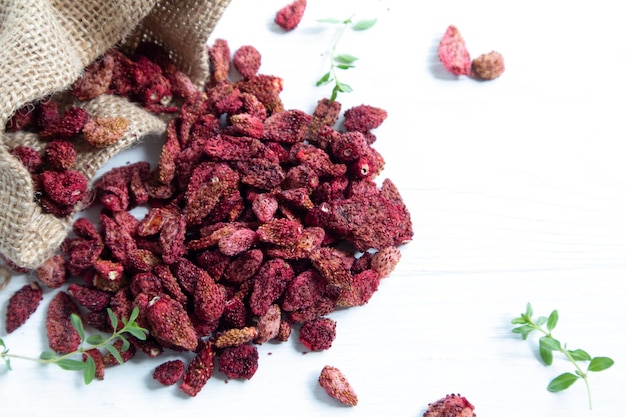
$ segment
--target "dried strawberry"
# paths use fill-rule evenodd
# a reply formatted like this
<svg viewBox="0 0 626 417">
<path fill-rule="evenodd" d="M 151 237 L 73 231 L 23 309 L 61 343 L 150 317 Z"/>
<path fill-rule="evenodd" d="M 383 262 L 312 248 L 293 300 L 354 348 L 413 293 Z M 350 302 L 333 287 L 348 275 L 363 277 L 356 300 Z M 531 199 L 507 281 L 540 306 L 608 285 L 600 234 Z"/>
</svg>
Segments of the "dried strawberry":
<svg viewBox="0 0 626 417">
<path fill-rule="evenodd" d="M 64 257 L 60 254 L 56 254 L 44 261 L 35 271 L 37 278 L 45 285 L 50 288 L 59 288 L 67 281 L 68 274 Z"/>
<path fill-rule="evenodd" d="M 195 351 L 198 343 L 198 338 L 188 315 L 183 306 L 175 300 L 164 294 L 162 295 L 151 300 L 148 308 L 146 312 L 146 317 L 150 326 L 150 333 L 165 346 L 181 350 Z"/>
<path fill-rule="evenodd" d="M 443 398 L 435 402 L 429 404 L 428 409 L 424 414 L 424 417 L 475 417 L 476 415 L 473 411 L 475 407 L 464 397 L 458 394 L 449 394 Z"/>
<path fill-rule="evenodd" d="M 183 380 L 180 386 L 181 391 L 192 397 L 196 396 L 199 393 L 213 373 L 215 352 L 211 343 L 205 343 L 204 345 L 188 366 L 183 376 Z"/>
<path fill-rule="evenodd" d="M 321 317 L 304 323 L 300 330 L 299 341 L 311 351 L 317 351 L 326 350 L 331 347 L 336 335 L 336 322 L 329 318 Z"/>
<path fill-rule="evenodd" d="M 29 317 L 35 312 L 40 303 L 43 298 L 43 292 L 36 282 L 31 282 L 30 284 L 26 284 L 18 290 L 10 297 L 7 308 L 5 326 L 7 333 L 11 333 L 26 322 Z"/>
<path fill-rule="evenodd" d="M 438 51 L 439 57 L 445 69 L 455 75 L 470 75 L 471 71 L 471 61 L 469 53 L 465 45 L 465 42 L 456 26 L 450 25 L 446 30 L 439 44 Z"/>
<path fill-rule="evenodd" d="M 219 371 L 225 374 L 228 378 L 235 379 L 250 379 L 257 372 L 259 355 L 256 347 L 248 344 L 241 344 L 241 345 L 225 348 L 218 358 L 218 367 Z"/>
<path fill-rule="evenodd" d="M 357 406 L 358 400 L 356 393 L 343 374 L 338 368 L 332 366 L 326 365 L 322 370 L 319 377 L 319 383 L 330 396 L 349 406 Z"/>
<path fill-rule="evenodd" d="M 59 119 L 48 124 L 44 129 L 39 132 L 41 138 L 49 140 L 54 139 L 66 140 L 70 139 L 81 132 L 83 128 L 89 119 L 88 113 L 83 109 L 79 107 L 68 107 Z"/>
<path fill-rule="evenodd" d="M 295 0 L 295 1 L 285 6 L 278 11 L 275 17 L 275 23 L 285 30 L 290 31 L 296 28 L 300 22 L 302 18 L 306 8 L 307 0 Z"/>
<path fill-rule="evenodd" d="M 129 125 L 129 120 L 122 117 L 94 117 L 87 122 L 83 128 L 82 131 L 84 139 L 91 145 L 97 148 L 103 148 L 114 144 L 123 139 L 125 133 Z"/>
<path fill-rule="evenodd" d="M 153 373 L 153 378 L 163 385 L 167 386 L 172 385 L 179 381 L 183 376 L 185 369 L 184 363 L 181 360 L 178 359 L 174 360 L 170 360 L 163 363 L 156 367 Z"/>
<path fill-rule="evenodd" d="M 80 315 L 78 307 L 66 292 L 59 291 L 49 304 L 47 313 L 46 326 L 49 343 L 50 348 L 55 352 L 61 354 L 71 353 L 78 349 L 81 341 L 81 337 L 71 323 L 70 316 L 73 314 Z"/>
</svg>

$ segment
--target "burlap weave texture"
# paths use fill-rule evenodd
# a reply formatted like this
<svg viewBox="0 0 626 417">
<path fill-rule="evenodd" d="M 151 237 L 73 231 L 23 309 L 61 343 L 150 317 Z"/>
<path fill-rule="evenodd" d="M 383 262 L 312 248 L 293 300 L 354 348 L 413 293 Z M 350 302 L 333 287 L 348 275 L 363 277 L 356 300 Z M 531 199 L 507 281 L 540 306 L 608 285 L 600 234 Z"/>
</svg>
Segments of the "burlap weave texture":
<svg viewBox="0 0 626 417">
<path fill-rule="evenodd" d="M 28 171 L 9 153 L 10 149 L 27 139 L 29 145 L 39 148 L 37 138 L 5 133 L 3 128 L 13 113 L 28 103 L 68 89 L 80 75 L 87 65 L 113 46 L 132 52 L 140 42 L 155 42 L 170 51 L 174 62 L 200 87 L 208 75 L 208 59 L 206 55 L 206 41 L 230 0 L 108 0 L 0 0 L 0 60 L 2 67 L 0 74 L 0 254 L 18 266 L 31 269 L 35 268 L 56 251 L 71 227 L 71 217 L 60 219 L 43 212 L 33 197 L 33 185 Z M 149 134 L 161 134 L 166 126 L 164 121 L 122 98 L 110 96 L 102 96 L 92 101 L 80 104 L 92 115 L 128 117 L 131 122 L 124 139 L 112 147 L 101 149 L 79 147 L 76 168 L 90 179 L 109 158 Z"/>
</svg>

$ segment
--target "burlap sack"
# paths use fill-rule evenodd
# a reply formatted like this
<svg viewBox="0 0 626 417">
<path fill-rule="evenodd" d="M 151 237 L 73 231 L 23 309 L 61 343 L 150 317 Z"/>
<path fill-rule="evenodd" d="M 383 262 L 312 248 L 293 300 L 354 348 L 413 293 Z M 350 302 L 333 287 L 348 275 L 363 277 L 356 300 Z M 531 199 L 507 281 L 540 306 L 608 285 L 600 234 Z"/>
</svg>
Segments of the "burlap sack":
<svg viewBox="0 0 626 417">
<path fill-rule="evenodd" d="M 33 101 L 69 88 L 87 65 L 110 48 L 115 46 L 131 51 L 142 41 L 153 41 L 171 51 L 175 63 L 200 86 L 208 75 L 208 61 L 205 47 L 210 33 L 231 0 L 0 0 L 0 125 L 0 254 L 19 267 L 34 269 L 56 251 L 71 227 L 71 217 L 60 219 L 44 213 L 34 200 L 33 187 L 28 171 L 9 152 L 15 145 L 26 144 L 42 149 L 42 145 L 34 134 L 10 134 L 4 132 L 6 122 L 16 110 Z M 123 141 L 109 148 L 98 150 L 85 146 L 79 149 L 76 169 L 90 178 L 112 156 L 148 134 L 161 134 L 165 127 L 164 121 L 119 97 L 103 96 L 83 105 L 90 114 L 108 116 L 124 116 L 132 121 Z"/>
</svg>

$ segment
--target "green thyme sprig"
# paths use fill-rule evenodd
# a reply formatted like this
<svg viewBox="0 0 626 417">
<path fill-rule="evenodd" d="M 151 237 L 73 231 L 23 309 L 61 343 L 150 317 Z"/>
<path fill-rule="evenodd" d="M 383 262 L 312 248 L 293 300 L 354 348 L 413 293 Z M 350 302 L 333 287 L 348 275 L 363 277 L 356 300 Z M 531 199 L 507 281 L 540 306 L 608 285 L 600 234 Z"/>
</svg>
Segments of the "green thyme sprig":
<svg viewBox="0 0 626 417">
<path fill-rule="evenodd" d="M 65 370 L 76 371 L 82 371 L 85 385 L 91 383 L 95 377 L 96 369 L 95 361 L 89 354 L 85 355 L 85 360 L 74 359 L 75 356 L 82 355 L 92 349 L 106 349 L 120 364 L 124 362 L 120 352 L 125 352 L 131 347 L 126 335 L 131 335 L 143 341 L 147 338 L 148 330 L 139 326 L 136 321 L 140 311 L 136 306 L 132 311 L 128 319 L 122 318 L 121 321 L 123 325 L 120 329 L 115 331 L 108 337 L 98 334 L 87 336 L 80 316 L 71 314 L 71 324 L 80 336 L 81 342 L 78 349 L 68 354 L 58 355 L 51 351 L 44 351 L 38 358 L 34 358 L 11 354 L 4 341 L 0 338 L 0 355 L 8 370 L 11 370 L 11 359 L 23 359 L 45 364 L 54 364 Z M 120 320 L 111 309 L 107 309 L 108 314 L 112 328 L 117 329 Z M 115 340 L 122 340 L 122 345 L 119 351 L 114 345 Z"/>
<path fill-rule="evenodd" d="M 335 82 L 333 88 L 329 101 L 333 103 L 336 99 L 339 92 L 348 93 L 354 91 L 349 85 L 340 81 L 338 75 L 340 70 L 347 70 L 355 67 L 354 63 L 359 59 L 356 56 L 344 53 L 342 54 L 337 53 L 337 47 L 347 28 L 352 28 L 353 30 L 360 31 L 366 30 L 375 25 L 378 19 L 361 20 L 353 21 L 353 16 L 344 20 L 332 18 L 318 19 L 318 22 L 342 25 L 332 45 L 330 52 L 330 69 L 316 83 L 317 87 Z"/>
<path fill-rule="evenodd" d="M 537 331 L 544 335 L 539 338 L 539 354 L 544 364 L 551 365 L 554 357 L 553 352 L 561 352 L 575 367 L 574 373 L 568 372 L 563 373 L 551 380 L 547 387 L 547 391 L 554 392 L 564 391 L 581 378 L 584 382 L 587 390 L 589 409 L 592 409 L 592 399 L 588 376 L 589 372 L 599 372 L 609 368 L 615 363 L 610 357 L 593 357 L 585 351 L 581 349 L 572 350 L 554 338 L 552 333 L 557 324 L 559 317 L 558 311 L 554 309 L 548 317 L 542 316 L 533 321 L 533 307 L 528 303 L 525 311 L 520 317 L 513 319 L 511 323 L 519 326 L 512 329 L 512 332 L 520 335 L 525 341 L 530 333 Z"/>
</svg>

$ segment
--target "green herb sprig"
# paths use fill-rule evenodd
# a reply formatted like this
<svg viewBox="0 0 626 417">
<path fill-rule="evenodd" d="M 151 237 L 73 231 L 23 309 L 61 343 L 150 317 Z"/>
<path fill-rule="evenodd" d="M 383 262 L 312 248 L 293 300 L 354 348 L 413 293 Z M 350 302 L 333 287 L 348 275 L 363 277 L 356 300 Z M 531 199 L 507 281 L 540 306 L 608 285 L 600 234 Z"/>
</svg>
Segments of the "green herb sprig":
<svg viewBox="0 0 626 417">
<path fill-rule="evenodd" d="M 338 74 L 338 70 L 347 70 L 355 67 L 354 63 L 359 59 L 356 56 L 344 53 L 339 55 L 337 52 L 337 47 L 347 28 L 352 28 L 353 30 L 360 31 L 366 30 L 375 25 L 378 19 L 361 20 L 353 21 L 353 16 L 344 20 L 332 18 L 319 19 L 317 22 L 342 25 L 332 45 L 330 52 L 330 69 L 316 83 L 317 87 L 335 82 L 333 88 L 329 101 L 333 103 L 336 99 L 339 92 L 348 93 L 354 91 L 349 85 L 340 81 Z"/>
<path fill-rule="evenodd" d="M 548 366 L 553 363 L 553 352 L 561 352 L 575 367 L 574 373 L 568 372 L 563 373 L 551 380 L 547 387 L 547 391 L 554 392 L 564 391 L 581 378 L 585 383 L 588 397 L 589 409 L 592 409 L 592 402 L 591 391 L 588 376 L 589 372 L 600 372 L 613 366 L 614 362 L 610 357 L 593 357 L 585 351 L 581 349 L 572 350 L 554 338 L 552 333 L 557 324 L 559 317 L 558 311 L 554 309 L 548 317 L 542 316 L 533 321 L 533 309 L 530 303 L 527 303 L 526 312 L 519 317 L 514 319 L 510 322 L 518 327 L 513 327 L 512 332 L 520 335 L 524 341 L 532 332 L 537 331 L 544 335 L 539 338 L 539 352 L 542 362 Z"/>
<path fill-rule="evenodd" d="M 71 314 L 71 324 L 80 336 L 81 342 L 78 349 L 68 354 L 58 355 L 51 351 L 44 351 L 38 358 L 34 358 L 11 354 L 4 341 L 0 338 L 0 355 L 8 370 L 11 370 L 11 359 L 23 359 L 45 364 L 54 364 L 65 370 L 76 371 L 82 371 L 84 384 L 90 384 L 95 377 L 96 367 L 94 359 L 89 355 L 85 355 L 85 361 L 72 358 L 78 355 L 82 355 L 92 349 L 98 349 L 102 348 L 109 352 L 121 365 L 124 361 L 120 353 L 129 350 L 130 344 L 126 335 L 131 335 L 143 341 L 147 338 L 148 330 L 139 326 L 136 321 L 140 311 L 136 306 L 132 311 L 128 319 L 122 318 L 121 321 L 123 325 L 120 329 L 115 331 L 108 337 L 98 334 L 87 336 L 80 316 Z M 112 328 L 117 329 L 120 320 L 111 309 L 107 309 Z M 114 345 L 115 340 L 122 340 L 122 345 L 119 351 Z"/>
</svg>

